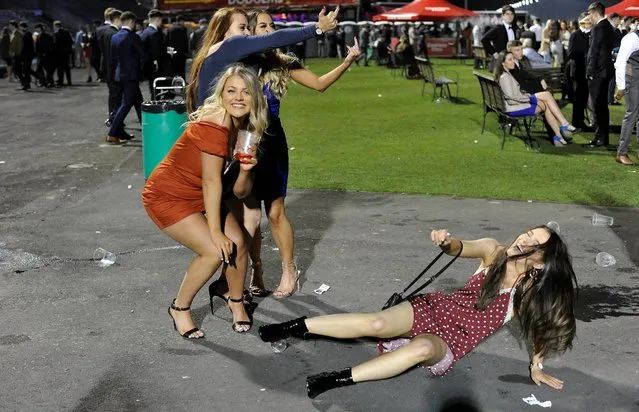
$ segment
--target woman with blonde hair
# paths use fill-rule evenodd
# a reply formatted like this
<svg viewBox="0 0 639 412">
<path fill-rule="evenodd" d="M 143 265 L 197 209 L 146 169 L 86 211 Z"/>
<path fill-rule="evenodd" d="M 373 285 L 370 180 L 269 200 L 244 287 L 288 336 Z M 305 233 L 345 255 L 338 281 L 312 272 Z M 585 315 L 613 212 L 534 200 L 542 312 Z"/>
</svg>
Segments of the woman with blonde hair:
<svg viewBox="0 0 639 412">
<path fill-rule="evenodd" d="M 346 46 L 348 53 L 343 63 L 324 75 L 318 76 L 302 66 L 297 58 L 285 54 L 277 50 L 268 51 L 259 58 L 260 71 L 269 110 L 269 125 L 261 145 L 264 151 L 260 164 L 256 169 L 256 176 L 252 194 L 259 203 L 263 202 L 269 221 L 273 238 L 280 252 L 282 264 L 282 272 L 279 286 L 273 293 L 274 297 L 279 299 L 291 296 L 299 285 L 299 273 L 294 260 L 294 234 L 292 226 L 286 215 L 284 200 L 286 193 L 289 169 L 288 148 L 285 134 L 279 117 L 280 101 L 286 94 L 289 80 L 293 80 L 305 87 L 321 92 L 325 91 L 343 75 L 360 54 L 356 38 L 353 47 Z M 261 234 L 259 225 L 249 248 L 252 270 L 249 292 L 259 298 L 267 295 L 262 276 L 261 247 Z M 274 23 L 269 13 L 263 10 L 254 10 L 248 13 L 250 33 L 257 36 L 266 36 L 276 31 Z"/>
<path fill-rule="evenodd" d="M 156 168 L 147 181 L 142 194 L 143 204 L 149 216 L 166 235 L 195 252 L 196 256 L 189 265 L 176 297 L 170 306 L 168 312 L 178 333 L 186 339 L 201 339 L 205 335 L 194 323 L 190 313 L 190 306 L 195 295 L 221 265 L 225 265 L 230 295 L 225 299 L 233 315 L 232 329 L 239 333 L 248 331 L 252 324 L 243 302 L 242 295 L 246 265 L 247 250 L 243 229 L 230 211 L 225 200 L 232 196 L 242 198 L 250 194 L 252 183 L 252 170 L 257 162 L 255 156 L 238 168 L 236 177 L 224 188 L 223 173 L 230 161 L 238 130 L 250 130 L 261 136 L 267 126 L 266 103 L 261 90 L 261 83 L 252 69 L 239 64 L 228 67 L 220 76 L 216 87 L 200 108 L 190 115 L 187 128 L 166 157 Z"/>
<path fill-rule="evenodd" d="M 247 14 L 240 9 L 228 8 L 222 8 L 214 14 L 203 37 L 202 45 L 193 60 L 190 78 L 191 82 L 187 89 L 187 109 L 190 113 L 200 106 L 208 96 L 216 81 L 217 76 L 230 64 L 237 62 L 253 54 L 272 48 L 280 47 L 296 43 L 333 29 L 337 26 L 336 18 L 339 11 L 339 7 L 327 14 L 324 9 L 320 12 L 318 24 L 292 29 L 286 29 L 262 36 L 249 36 Z"/>
</svg>

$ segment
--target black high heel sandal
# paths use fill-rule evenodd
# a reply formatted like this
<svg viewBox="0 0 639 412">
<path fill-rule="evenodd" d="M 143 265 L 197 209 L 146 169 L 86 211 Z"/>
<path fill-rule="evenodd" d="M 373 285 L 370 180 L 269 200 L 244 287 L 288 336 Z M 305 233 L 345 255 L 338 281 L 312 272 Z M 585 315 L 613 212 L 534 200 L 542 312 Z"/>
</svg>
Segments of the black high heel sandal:
<svg viewBox="0 0 639 412">
<path fill-rule="evenodd" d="M 227 298 L 224 294 L 219 291 L 218 285 L 220 284 L 220 280 L 215 281 L 211 282 L 208 288 L 209 292 L 209 297 L 211 314 L 215 315 L 214 314 L 214 302 L 213 298 L 217 297 L 227 303 Z M 252 314 L 257 306 L 257 304 L 253 302 L 251 294 L 246 290 L 244 290 L 243 295 L 243 300 L 245 304 L 248 314 Z"/>
<path fill-rule="evenodd" d="M 171 318 L 173 322 L 174 329 L 179 333 L 179 330 L 177 329 L 176 322 L 171 313 L 171 309 L 178 311 L 190 311 L 191 307 L 186 307 L 186 308 L 175 306 L 175 298 L 168 309 L 168 313 Z M 197 336 L 191 337 L 191 335 L 201 330 L 196 327 L 189 330 L 181 334 L 180 334 L 183 338 L 188 339 L 201 339 L 206 336 Z"/>
<path fill-rule="evenodd" d="M 233 331 L 237 333 L 245 333 L 249 331 L 252 327 L 253 322 L 252 317 L 247 309 L 247 314 L 249 317 L 250 321 L 239 321 L 233 322 L 231 326 Z M 245 305 L 244 299 L 242 298 L 238 299 L 234 299 L 229 296 L 229 297 L 224 298 L 232 315 L 233 311 L 229 305 L 229 302 L 237 303 L 241 303 Z M 236 329 L 236 326 L 243 326 L 245 325 L 249 326 L 249 328 L 245 330 L 240 330 Z"/>
</svg>

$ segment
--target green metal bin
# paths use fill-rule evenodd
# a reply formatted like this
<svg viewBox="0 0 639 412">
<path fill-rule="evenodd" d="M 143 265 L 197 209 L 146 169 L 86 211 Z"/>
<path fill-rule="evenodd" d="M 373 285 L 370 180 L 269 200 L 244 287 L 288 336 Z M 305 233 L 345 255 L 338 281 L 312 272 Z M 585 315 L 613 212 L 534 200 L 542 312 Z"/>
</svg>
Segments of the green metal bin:
<svg viewBox="0 0 639 412">
<path fill-rule="evenodd" d="M 186 109 L 186 105 L 184 101 L 162 100 L 158 101 L 150 101 L 142 103 L 142 140 L 143 166 L 145 179 L 147 179 L 155 168 L 164 158 L 184 131 L 187 118 Z"/>
</svg>

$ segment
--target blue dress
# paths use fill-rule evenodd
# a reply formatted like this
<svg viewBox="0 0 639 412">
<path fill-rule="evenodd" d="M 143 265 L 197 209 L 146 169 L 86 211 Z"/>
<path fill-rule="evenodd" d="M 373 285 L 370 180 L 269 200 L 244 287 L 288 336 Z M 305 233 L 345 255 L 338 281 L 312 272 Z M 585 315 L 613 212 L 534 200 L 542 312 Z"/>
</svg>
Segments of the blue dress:
<svg viewBox="0 0 639 412">
<path fill-rule="evenodd" d="M 269 124 L 260 143 L 260 147 L 262 150 L 262 155 L 258 163 L 255 168 L 255 174 L 252 192 L 255 198 L 259 201 L 264 201 L 266 205 L 278 198 L 286 196 L 289 168 L 288 148 L 285 134 L 279 117 L 280 103 L 279 99 L 274 95 L 267 83 L 263 89 L 268 105 Z"/>
</svg>

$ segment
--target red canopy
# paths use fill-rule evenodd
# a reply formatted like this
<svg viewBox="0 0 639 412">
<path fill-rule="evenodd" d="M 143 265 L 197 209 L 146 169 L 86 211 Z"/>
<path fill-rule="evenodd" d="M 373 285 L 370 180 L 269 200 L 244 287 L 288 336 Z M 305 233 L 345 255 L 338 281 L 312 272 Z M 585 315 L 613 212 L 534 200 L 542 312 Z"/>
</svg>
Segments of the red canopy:
<svg viewBox="0 0 639 412">
<path fill-rule="evenodd" d="M 628 16 L 633 17 L 639 17 L 639 0 L 625 0 L 621 2 L 610 7 L 606 8 L 605 13 L 609 14 L 614 12 L 624 17 Z"/>
<path fill-rule="evenodd" d="M 416 0 L 404 6 L 385 13 L 373 16 L 373 20 L 378 21 L 420 21 L 429 20 L 433 21 L 442 20 L 450 20 L 455 18 L 474 17 L 479 16 L 472 11 L 453 5 L 444 0 Z"/>
</svg>

